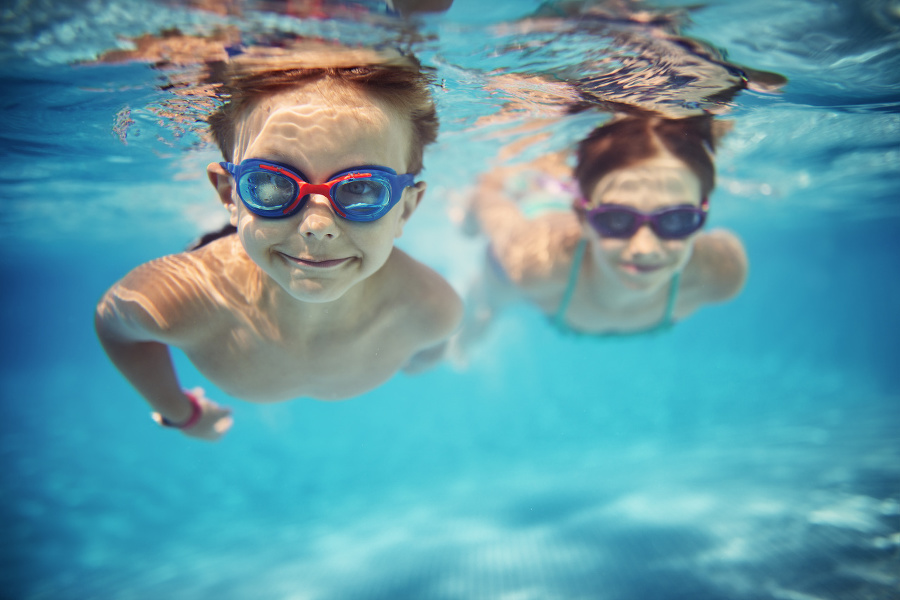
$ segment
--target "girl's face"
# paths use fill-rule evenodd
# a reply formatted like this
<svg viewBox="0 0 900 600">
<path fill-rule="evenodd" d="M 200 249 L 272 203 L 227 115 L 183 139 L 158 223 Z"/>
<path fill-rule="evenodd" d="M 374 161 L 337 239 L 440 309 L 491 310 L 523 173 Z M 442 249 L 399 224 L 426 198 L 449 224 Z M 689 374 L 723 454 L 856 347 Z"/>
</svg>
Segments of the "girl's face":
<svg viewBox="0 0 900 600">
<path fill-rule="evenodd" d="M 696 232 L 685 238 L 672 240 L 659 238 L 648 224 L 643 224 L 629 239 L 602 237 L 586 220 L 583 224 L 587 238 L 592 240 L 593 257 L 601 269 L 628 288 L 638 290 L 651 290 L 667 284 L 676 272 L 684 268 L 690 258 Z M 697 176 L 682 162 L 666 151 L 657 156 L 628 167 L 611 172 L 598 181 L 589 198 L 589 208 L 595 208 L 604 204 L 624 205 L 645 213 L 680 205 L 700 206 L 701 202 L 701 185 Z"/>
</svg>

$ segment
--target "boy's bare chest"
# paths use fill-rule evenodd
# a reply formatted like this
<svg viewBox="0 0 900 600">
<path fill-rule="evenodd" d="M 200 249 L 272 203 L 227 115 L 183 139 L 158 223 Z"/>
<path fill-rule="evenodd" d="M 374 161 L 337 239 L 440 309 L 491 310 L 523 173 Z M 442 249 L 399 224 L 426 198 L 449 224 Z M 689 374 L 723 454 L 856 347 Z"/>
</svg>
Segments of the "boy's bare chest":
<svg viewBox="0 0 900 600">
<path fill-rule="evenodd" d="M 198 369 L 215 385 L 229 394 L 248 401 L 265 402 L 288 400 L 304 397 L 325 400 L 339 400 L 359 395 L 383 383 L 407 362 L 413 350 L 395 336 L 385 336 L 377 326 L 351 332 L 334 331 L 331 335 L 309 336 L 297 331 L 285 336 L 276 330 L 264 331 L 257 324 L 235 323 L 218 332 L 199 347 L 186 350 L 186 354 Z"/>
</svg>

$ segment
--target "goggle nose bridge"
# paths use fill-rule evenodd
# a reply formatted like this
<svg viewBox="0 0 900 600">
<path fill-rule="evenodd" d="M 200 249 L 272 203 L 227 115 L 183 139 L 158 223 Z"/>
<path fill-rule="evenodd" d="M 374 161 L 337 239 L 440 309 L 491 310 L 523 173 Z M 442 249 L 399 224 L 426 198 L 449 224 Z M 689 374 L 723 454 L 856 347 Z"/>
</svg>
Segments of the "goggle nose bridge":
<svg viewBox="0 0 900 600">
<path fill-rule="evenodd" d="M 333 209 L 342 217 L 346 217 L 346 213 L 341 210 L 336 200 L 332 197 L 331 192 L 333 188 L 341 183 L 352 179 L 371 178 L 372 173 L 349 173 L 337 178 L 322 184 L 313 184 L 306 182 L 290 173 L 277 167 L 271 167 L 267 165 L 260 165 L 263 167 L 288 177 L 298 184 L 298 192 L 296 198 L 286 208 L 282 210 L 282 214 L 287 214 L 296 209 L 305 197 L 313 194 L 327 197 Z"/>
</svg>

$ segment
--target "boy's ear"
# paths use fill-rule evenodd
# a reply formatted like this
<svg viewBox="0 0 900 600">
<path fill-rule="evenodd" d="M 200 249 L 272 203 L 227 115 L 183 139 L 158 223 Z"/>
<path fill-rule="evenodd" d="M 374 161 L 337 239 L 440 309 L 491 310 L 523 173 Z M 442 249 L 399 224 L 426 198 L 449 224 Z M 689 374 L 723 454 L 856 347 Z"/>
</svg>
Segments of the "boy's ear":
<svg viewBox="0 0 900 600">
<path fill-rule="evenodd" d="M 402 213 L 395 233 L 395 237 L 399 237 L 402 235 L 403 227 L 416 209 L 423 198 L 427 185 L 425 181 L 419 181 L 413 186 L 406 188 L 401 201 L 402 209 Z"/>
<path fill-rule="evenodd" d="M 207 165 L 207 171 L 208 177 L 218 196 L 223 205 L 228 209 L 231 216 L 230 220 L 232 225 L 237 225 L 237 207 L 233 198 L 232 176 L 218 163 L 214 162 Z"/>
</svg>

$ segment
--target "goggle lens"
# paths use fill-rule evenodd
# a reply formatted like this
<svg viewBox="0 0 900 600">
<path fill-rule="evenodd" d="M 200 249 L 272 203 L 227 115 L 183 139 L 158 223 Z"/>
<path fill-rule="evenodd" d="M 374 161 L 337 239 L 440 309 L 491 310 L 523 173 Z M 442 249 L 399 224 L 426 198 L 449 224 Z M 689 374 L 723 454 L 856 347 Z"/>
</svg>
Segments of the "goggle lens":
<svg viewBox="0 0 900 600">
<path fill-rule="evenodd" d="M 635 215 L 629 211 L 621 210 L 611 210 L 594 215 L 592 222 L 593 226 L 605 236 L 610 237 L 630 237 L 636 231 L 639 226 Z"/>
<path fill-rule="evenodd" d="M 354 221 L 374 221 L 385 215 L 401 197 L 404 188 L 415 184 L 413 174 L 398 175 L 387 167 L 361 167 L 337 174 L 324 184 L 311 184 L 299 173 L 284 165 L 255 159 L 248 159 L 238 165 L 224 162 L 220 164 L 236 178 L 239 197 L 254 214 L 270 218 L 280 218 L 292 215 L 304 204 L 309 194 L 322 194 L 328 196 L 334 209 L 341 217 Z"/>
<path fill-rule="evenodd" d="M 689 206 L 668 208 L 652 213 L 644 213 L 629 207 L 602 205 L 597 208 L 588 211 L 588 219 L 592 226 L 604 237 L 623 239 L 632 237 L 644 223 L 648 223 L 658 238 L 670 240 L 686 238 L 700 229 L 704 225 L 706 213 L 703 208 Z"/>
<path fill-rule="evenodd" d="M 701 228 L 703 224 L 703 214 L 696 209 L 685 209 L 675 209 L 659 214 L 655 221 L 651 221 L 651 225 L 659 237 L 666 238 L 682 238 L 688 236 Z"/>
<path fill-rule="evenodd" d="M 240 197 L 253 208 L 265 211 L 276 211 L 293 201 L 298 192 L 298 186 L 294 181 L 284 175 L 262 171 L 255 171 L 243 175 L 238 183 Z"/>
<path fill-rule="evenodd" d="M 376 213 L 383 208 L 390 202 L 391 196 L 390 184 L 376 177 L 369 177 L 364 179 L 350 179 L 342 182 L 332 189 L 332 196 L 335 202 L 343 208 L 348 214 L 369 215 Z"/>
</svg>

